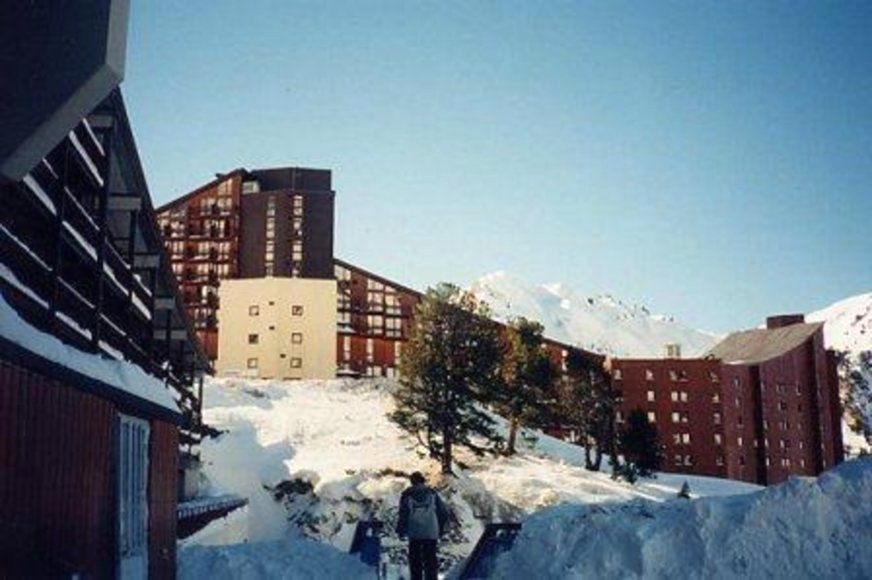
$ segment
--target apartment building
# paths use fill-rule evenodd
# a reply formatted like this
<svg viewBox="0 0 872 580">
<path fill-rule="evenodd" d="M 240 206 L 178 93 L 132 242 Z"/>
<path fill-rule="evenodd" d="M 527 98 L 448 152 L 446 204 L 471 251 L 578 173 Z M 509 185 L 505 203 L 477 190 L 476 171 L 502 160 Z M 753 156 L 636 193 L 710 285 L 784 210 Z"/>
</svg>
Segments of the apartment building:
<svg viewBox="0 0 872 580">
<path fill-rule="evenodd" d="M 822 323 L 807 324 L 802 315 L 769 317 L 766 328 L 732 333 L 701 359 L 612 359 L 610 363 L 613 385 L 621 397 L 619 423 L 633 410 L 642 410 L 657 427 L 664 456 L 663 470 L 731 478 L 763 484 L 779 483 L 791 475 L 814 475 L 843 460 L 841 433 L 841 412 L 834 354 L 824 348 Z"/>
<path fill-rule="evenodd" d="M 282 277 L 228 280 L 222 283 L 219 290 L 220 308 L 218 312 L 219 341 L 216 371 L 221 375 L 273 379 L 333 378 L 336 374 L 336 312 L 337 296 L 335 280 Z"/>
<path fill-rule="evenodd" d="M 333 280 L 333 247 L 334 193 L 331 189 L 331 171 L 289 167 L 257 170 L 238 169 L 217 175 L 215 179 L 191 192 L 156 209 L 166 248 L 171 257 L 173 271 L 181 287 L 185 302 L 209 357 L 214 360 L 218 355 L 218 289 L 223 279 L 284 277 Z"/>
</svg>

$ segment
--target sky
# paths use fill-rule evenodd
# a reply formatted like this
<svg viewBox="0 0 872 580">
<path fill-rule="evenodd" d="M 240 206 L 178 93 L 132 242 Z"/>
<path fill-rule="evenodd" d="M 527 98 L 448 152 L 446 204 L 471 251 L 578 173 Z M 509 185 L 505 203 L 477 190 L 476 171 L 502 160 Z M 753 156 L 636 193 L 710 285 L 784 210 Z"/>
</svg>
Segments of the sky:
<svg viewBox="0 0 872 580">
<path fill-rule="evenodd" d="M 532 282 L 563 282 L 584 293 L 609 293 L 699 328 L 720 332 L 757 325 L 767 314 L 810 311 L 872 287 L 872 4 L 857 2 L 444 2 L 152 0 L 132 3 L 124 92 L 152 196 L 159 205 L 235 167 L 299 166 L 332 169 L 336 200 L 335 256 L 420 290 L 441 280 L 467 285 L 485 273 L 501 269 Z"/>
</svg>

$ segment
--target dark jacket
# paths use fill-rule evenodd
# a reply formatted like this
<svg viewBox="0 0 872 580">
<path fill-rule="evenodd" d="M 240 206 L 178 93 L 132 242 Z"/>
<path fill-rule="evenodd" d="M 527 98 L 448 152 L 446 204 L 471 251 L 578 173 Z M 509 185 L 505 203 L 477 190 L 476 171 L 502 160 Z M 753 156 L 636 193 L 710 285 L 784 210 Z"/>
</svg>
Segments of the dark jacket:
<svg viewBox="0 0 872 580">
<path fill-rule="evenodd" d="M 447 508 L 438 493 L 431 488 L 423 484 L 416 484 L 406 489 L 401 495 L 399 505 L 399 514 L 396 531 L 399 536 L 404 537 L 408 535 L 409 527 L 409 497 L 413 498 L 417 501 L 422 501 L 426 499 L 428 495 L 433 495 L 435 502 L 436 513 L 438 524 L 438 535 L 440 536 L 444 533 L 449 517 L 449 513 Z"/>
</svg>

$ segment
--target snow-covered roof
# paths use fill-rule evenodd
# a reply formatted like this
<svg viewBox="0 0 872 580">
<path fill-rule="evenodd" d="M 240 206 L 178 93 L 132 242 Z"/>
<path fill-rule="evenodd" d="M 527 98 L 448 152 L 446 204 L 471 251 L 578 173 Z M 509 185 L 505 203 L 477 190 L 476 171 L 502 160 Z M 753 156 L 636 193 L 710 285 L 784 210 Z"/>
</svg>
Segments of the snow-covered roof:
<svg viewBox="0 0 872 580">
<path fill-rule="evenodd" d="M 179 413 L 179 408 L 171 392 L 161 380 L 147 373 L 140 367 L 128 361 L 108 359 L 97 354 L 84 352 L 63 342 L 59 339 L 34 327 L 24 320 L 13 307 L 8 304 L 0 293 L 0 336 L 45 359 L 58 364 L 128 394 L 161 407 L 174 413 Z"/>
</svg>

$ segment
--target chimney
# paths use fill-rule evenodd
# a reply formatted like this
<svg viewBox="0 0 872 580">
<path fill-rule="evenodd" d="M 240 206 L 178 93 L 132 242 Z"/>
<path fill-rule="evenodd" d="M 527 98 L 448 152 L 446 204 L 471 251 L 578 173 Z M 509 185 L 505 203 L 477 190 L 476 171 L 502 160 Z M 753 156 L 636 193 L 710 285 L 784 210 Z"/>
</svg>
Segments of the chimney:
<svg viewBox="0 0 872 580">
<path fill-rule="evenodd" d="M 672 359 L 681 359 L 681 347 L 680 343 L 669 343 L 665 345 L 665 357 Z"/>
<path fill-rule="evenodd" d="M 785 314 L 781 315 L 778 315 L 767 317 L 766 322 L 766 329 L 773 329 L 780 328 L 796 324 L 801 324 L 805 322 L 803 314 Z"/>
</svg>

